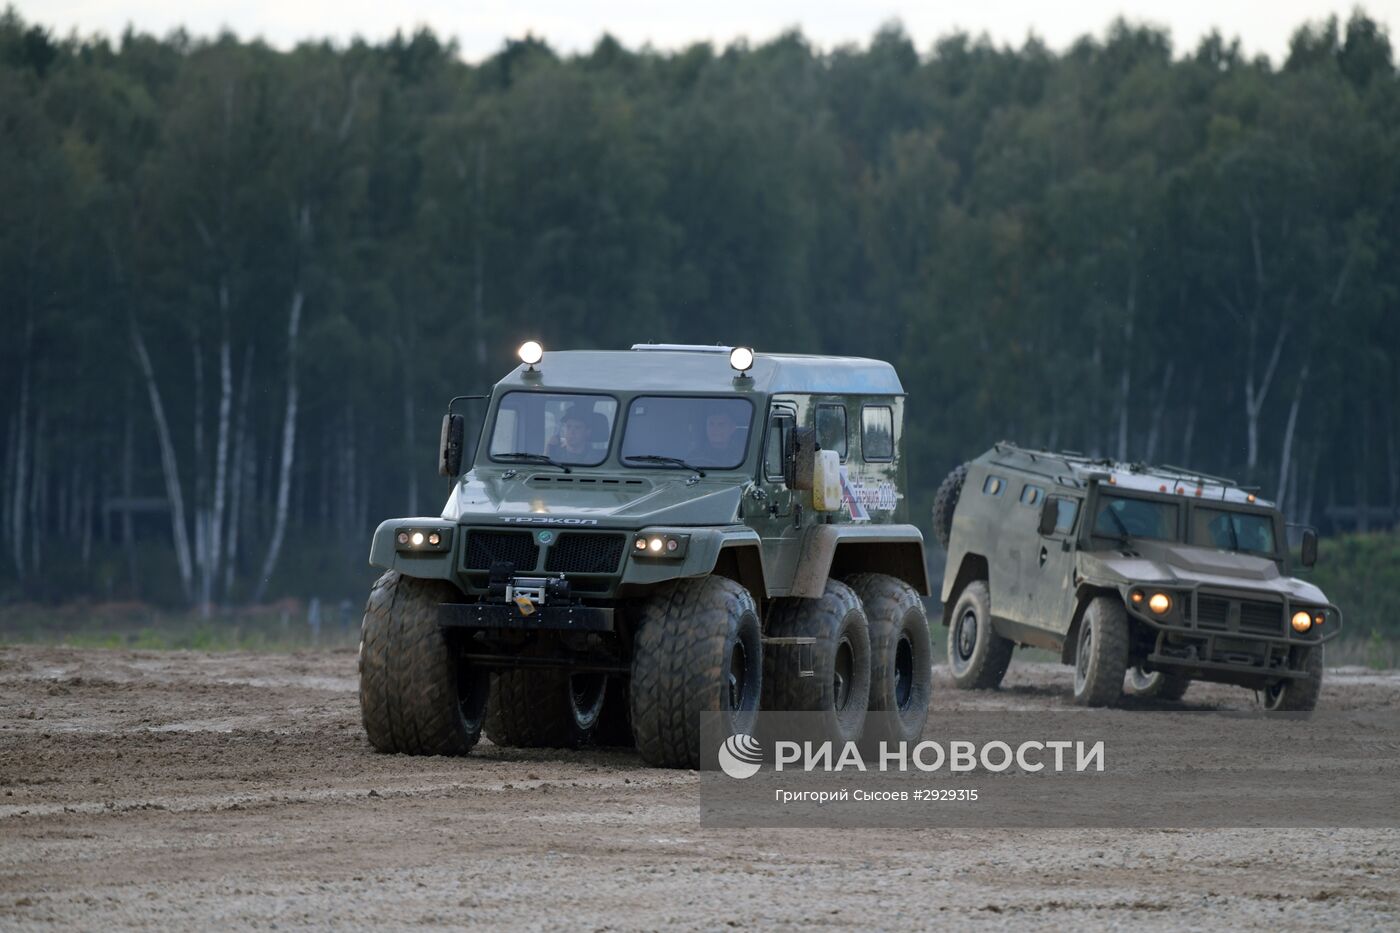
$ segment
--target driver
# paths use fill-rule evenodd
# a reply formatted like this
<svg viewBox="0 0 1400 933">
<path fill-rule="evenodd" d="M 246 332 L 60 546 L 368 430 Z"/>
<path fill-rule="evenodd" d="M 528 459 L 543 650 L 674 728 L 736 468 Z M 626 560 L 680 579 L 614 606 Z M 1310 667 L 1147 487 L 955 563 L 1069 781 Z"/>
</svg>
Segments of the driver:
<svg viewBox="0 0 1400 933">
<path fill-rule="evenodd" d="M 573 462 L 584 462 L 592 459 L 592 430 L 587 414 L 576 409 L 570 409 L 562 418 L 559 436 L 546 447 L 546 454 L 560 461 Z"/>
</svg>

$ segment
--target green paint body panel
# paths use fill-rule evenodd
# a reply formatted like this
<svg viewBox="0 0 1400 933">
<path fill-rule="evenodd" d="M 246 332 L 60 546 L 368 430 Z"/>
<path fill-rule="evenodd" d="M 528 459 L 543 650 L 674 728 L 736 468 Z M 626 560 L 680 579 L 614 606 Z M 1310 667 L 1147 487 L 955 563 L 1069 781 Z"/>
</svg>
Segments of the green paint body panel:
<svg viewBox="0 0 1400 933">
<path fill-rule="evenodd" d="M 646 589 L 673 579 L 700 576 L 738 566 L 747 568 L 743 581 L 759 600 L 794 595 L 809 531 L 819 525 L 833 527 L 839 558 L 849 565 L 878 566 L 882 549 L 900 548 L 902 576 L 926 595 L 922 535 L 907 519 L 903 426 L 904 394 L 896 373 L 886 362 L 850 358 L 757 354 L 749 375 L 739 379 L 729 366 L 727 353 L 698 348 L 682 350 L 584 351 L 547 352 L 535 371 L 519 366 L 494 387 L 469 468 L 456 480 L 440 517 L 385 520 L 375 532 L 369 563 L 416 577 L 453 581 L 468 597 L 485 595 L 488 576 L 469 553 L 472 534 L 546 532 L 553 537 L 538 544 L 536 567 L 515 569 L 567 577 L 582 597 L 599 605 L 643 595 Z M 705 468 L 703 477 L 690 470 L 626 464 L 618 456 L 631 401 L 639 396 L 740 397 L 752 401 L 753 414 L 744 461 L 733 469 Z M 569 473 L 548 465 L 492 460 L 489 445 L 502 397 L 509 393 L 599 393 L 618 400 L 608 456 L 595 466 L 572 466 Z M 774 415 L 800 427 L 814 427 L 819 414 L 836 444 L 832 425 L 845 418 L 844 465 L 851 502 L 839 512 L 816 513 L 810 491 L 792 490 L 763 463 L 777 436 L 769 429 Z M 553 552 L 569 535 L 624 535 L 622 559 L 610 572 L 550 572 Z M 395 543 L 397 530 L 404 527 L 452 529 L 451 550 L 429 554 L 406 552 Z M 645 557 L 633 548 L 636 533 L 689 535 L 683 558 Z M 888 456 L 866 457 L 863 416 L 894 429 Z M 872 432 L 871 451 L 884 445 Z M 744 561 L 726 551 L 744 549 Z M 870 536 L 872 526 L 886 529 Z"/>
</svg>

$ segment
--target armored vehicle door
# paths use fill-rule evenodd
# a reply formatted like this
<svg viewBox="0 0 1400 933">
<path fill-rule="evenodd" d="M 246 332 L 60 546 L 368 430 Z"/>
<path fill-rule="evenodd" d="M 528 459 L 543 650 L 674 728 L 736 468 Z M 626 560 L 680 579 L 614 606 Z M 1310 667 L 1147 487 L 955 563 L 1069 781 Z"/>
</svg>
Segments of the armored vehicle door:
<svg viewBox="0 0 1400 933">
<path fill-rule="evenodd" d="M 789 435 L 797 425 L 798 411 L 795 402 L 774 400 L 770 408 L 764 440 L 763 453 L 755 488 L 763 494 L 756 502 L 752 497 L 745 505 L 745 513 L 752 516 L 747 522 L 760 536 L 765 570 L 770 579 L 770 587 L 786 590 L 792 579 L 800 552 L 801 530 L 798 524 L 800 510 L 795 514 L 795 493 L 785 484 L 785 457 Z"/>
<path fill-rule="evenodd" d="M 1028 537 L 1035 540 L 1024 549 L 1020 575 L 1023 585 L 1025 604 L 1022 611 L 1023 620 L 1033 627 L 1061 634 L 1068 633 L 1075 596 L 1074 576 L 1076 533 L 1081 509 L 1079 499 L 1036 483 L 1027 483 L 1022 493 L 1018 521 L 1028 523 Z M 1038 529 L 1041 513 L 1047 499 L 1055 507 L 1056 517 L 1053 531 L 1042 536 Z"/>
</svg>

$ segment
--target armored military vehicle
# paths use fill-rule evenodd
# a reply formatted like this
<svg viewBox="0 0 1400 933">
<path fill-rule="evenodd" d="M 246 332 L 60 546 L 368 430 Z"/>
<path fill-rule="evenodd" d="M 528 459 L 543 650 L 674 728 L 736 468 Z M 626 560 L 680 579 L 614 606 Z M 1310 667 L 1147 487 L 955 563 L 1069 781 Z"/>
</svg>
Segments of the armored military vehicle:
<svg viewBox="0 0 1400 933">
<path fill-rule="evenodd" d="M 934 530 L 949 552 L 942 590 L 949 662 L 956 685 L 964 689 L 997 687 L 1017 645 L 1049 649 L 1074 667 L 1074 700 L 1081 705 L 1111 705 L 1126 692 L 1179 700 L 1193 680 L 1235 684 L 1260 691 L 1267 710 L 1308 711 L 1315 707 L 1323 675 L 1323 643 L 1339 634 L 1343 615 L 1316 586 L 1291 576 L 1284 519 L 1275 506 L 1229 480 L 1178 468 L 1119 463 L 1001 444 L 950 473 L 936 494 Z M 1302 533 L 1300 564 L 1310 567 L 1316 560 L 1317 535 L 1309 528 Z"/>
<path fill-rule="evenodd" d="M 515 747 L 635 743 L 647 763 L 695 768 L 702 711 L 723 713 L 732 733 L 753 733 L 759 708 L 816 711 L 830 739 L 917 738 L 926 716 L 932 674 L 928 625 L 920 596 L 928 594 L 922 536 L 906 517 L 902 387 L 888 363 L 860 359 L 752 353 L 748 348 L 639 345 L 628 351 L 550 352 L 531 341 L 520 348 L 521 363 L 484 398 L 485 413 L 475 450 L 464 451 L 465 417 L 448 406 L 438 464 L 453 486 L 441 516 L 390 519 L 375 531 L 369 562 L 386 571 L 373 587 L 362 627 L 360 694 L 364 727 L 375 749 L 414 754 L 463 754 L 485 733 L 496 743 Z"/>
</svg>

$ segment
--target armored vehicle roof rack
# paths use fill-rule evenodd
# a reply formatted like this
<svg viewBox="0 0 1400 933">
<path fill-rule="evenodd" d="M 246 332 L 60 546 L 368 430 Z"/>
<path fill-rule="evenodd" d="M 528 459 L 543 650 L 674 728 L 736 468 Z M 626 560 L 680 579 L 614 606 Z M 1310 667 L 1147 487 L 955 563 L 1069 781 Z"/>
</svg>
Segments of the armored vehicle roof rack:
<svg viewBox="0 0 1400 933">
<path fill-rule="evenodd" d="M 1110 458 L 1092 458 L 1076 452 L 1024 448 L 1006 440 L 994 445 L 995 461 L 1001 465 L 1046 477 L 1063 485 L 1082 487 L 1090 480 L 1101 479 L 1112 485 L 1149 492 L 1171 492 L 1267 506 L 1272 504 L 1256 497 L 1257 487 L 1246 487 L 1231 479 L 1176 466 L 1118 462 Z"/>
</svg>

